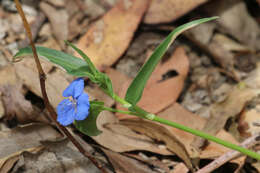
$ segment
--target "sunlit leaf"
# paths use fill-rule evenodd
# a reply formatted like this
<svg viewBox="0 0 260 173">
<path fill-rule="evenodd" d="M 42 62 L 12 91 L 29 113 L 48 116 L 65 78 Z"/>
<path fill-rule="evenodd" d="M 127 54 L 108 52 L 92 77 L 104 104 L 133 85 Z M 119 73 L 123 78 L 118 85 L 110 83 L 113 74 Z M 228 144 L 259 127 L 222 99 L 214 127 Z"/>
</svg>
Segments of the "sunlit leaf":
<svg viewBox="0 0 260 173">
<path fill-rule="evenodd" d="M 130 85 L 127 91 L 125 98 L 125 100 L 134 105 L 140 100 L 145 86 L 149 78 L 157 65 L 171 44 L 176 38 L 179 35 L 183 32 L 202 23 L 212 20 L 216 19 L 218 17 L 210 17 L 212 18 L 207 18 L 196 20 L 180 26 L 178 27 L 169 34 L 166 38 L 155 50 L 151 56 L 141 69 Z"/>
</svg>

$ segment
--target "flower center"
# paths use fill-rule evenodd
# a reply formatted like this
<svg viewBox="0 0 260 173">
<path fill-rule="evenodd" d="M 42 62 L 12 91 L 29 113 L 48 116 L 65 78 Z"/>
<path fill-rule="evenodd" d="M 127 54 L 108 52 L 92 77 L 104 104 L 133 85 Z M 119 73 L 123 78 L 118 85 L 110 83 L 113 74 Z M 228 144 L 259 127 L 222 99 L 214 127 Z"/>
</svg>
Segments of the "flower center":
<svg viewBox="0 0 260 173">
<path fill-rule="evenodd" d="M 73 97 L 69 97 L 69 99 L 73 105 L 73 106 L 76 110 L 77 100 L 72 98 Z"/>
</svg>

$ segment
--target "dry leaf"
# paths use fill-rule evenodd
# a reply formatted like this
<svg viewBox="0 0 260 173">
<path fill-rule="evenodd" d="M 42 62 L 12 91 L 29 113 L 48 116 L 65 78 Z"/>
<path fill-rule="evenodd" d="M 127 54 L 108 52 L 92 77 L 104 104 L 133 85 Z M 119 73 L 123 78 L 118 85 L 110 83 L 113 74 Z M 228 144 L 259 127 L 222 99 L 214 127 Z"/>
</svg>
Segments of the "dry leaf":
<svg viewBox="0 0 260 173">
<path fill-rule="evenodd" d="M 64 0 L 45 0 L 46 2 L 51 4 L 57 7 L 64 7 L 65 5 L 65 4 Z"/>
<path fill-rule="evenodd" d="M 112 164 L 114 168 L 116 173 L 156 173 L 155 171 L 151 170 L 148 166 L 141 162 L 134 159 L 130 158 L 118 153 L 111 151 L 103 149 L 103 150 L 109 159 Z"/>
<path fill-rule="evenodd" d="M 105 71 L 107 75 L 108 75 L 111 80 L 113 85 L 113 89 L 116 94 L 120 94 L 118 93 L 122 90 L 122 86 L 127 82 L 130 81 L 130 78 L 122 73 L 112 68 L 107 68 Z"/>
<path fill-rule="evenodd" d="M 185 164 L 181 163 L 177 164 L 174 168 L 174 170 L 170 173 L 188 173 L 189 171 Z"/>
<path fill-rule="evenodd" d="M 156 144 L 152 139 L 146 136 L 137 133 L 133 131 L 129 128 L 125 126 L 120 124 L 117 119 L 112 113 L 105 111 L 100 114 L 97 121 L 98 127 L 103 133 L 98 136 L 92 137 L 96 142 L 105 147 L 108 148 L 113 151 L 118 152 L 124 152 L 136 150 L 144 150 L 164 155 L 169 155 L 173 153 L 169 151 L 164 146 L 160 144 Z"/>
<path fill-rule="evenodd" d="M 260 34 L 260 29 L 257 22 L 255 20 L 249 13 L 247 9 L 246 4 L 241 0 L 221 0 L 217 1 L 213 1 L 204 6 L 205 10 L 212 16 L 219 16 L 219 19 L 215 21 L 220 25 L 219 29 L 229 34 L 246 45 L 250 46 L 252 48 L 256 49 L 260 49 L 260 42 L 259 38 Z"/>
<path fill-rule="evenodd" d="M 67 40 L 68 34 L 68 15 L 65 9 L 58 9 L 45 2 L 41 2 L 40 5 L 40 9 L 42 10 L 49 20 L 51 24 L 53 33 L 55 36 L 60 45 L 63 49 L 65 48 L 64 41 L 65 40 Z"/>
<path fill-rule="evenodd" d="M 213 142 L 210 142 L 208 146 L 204 149 L 202 151 L 200 154 L 200 158 L 203 159 L 212 159 L 224 154 L 229 151 L 231 151 L 232 150 L 221 145 L 217 144 Z M 232 135 L 228 133 L 224 130 L 222 130 L 215 136 L 217 137 L 224 140 L 228 141 L 234 144 L 239 144 Z M 240 167 L 243 166 L 244 162 L 245 162 L 246 156 L 242 156 L 235 159 L 231 160 L 232 163 L 235 163 L 239 165 Z"/>
<path fill-rule="evenodd" d="M 258 62 L 257 65 L 256 69 L 249 74 L 247 78 L 246 78 L 244 82 L 245 82 L 248 87 L 254 89 L 259 89 L 260 87 L 260 62 Z"/>
<path fill-rule="evenodd" d="M 45 148 L 47 149 L 42 152 L 39 152 L 35 154 L 26 152 L 21 155 L 19 160 L 13 169 L 13 172 L 19 172 L 19 170 L 23 170 L 23 172 L 34 173 L 38 172 L 39 173 L 53 172 L 54 173 L 83 173 L 87 172 L 96 173 L 100 173 L 100 170 L 86 157 L 82 155 L 72 143 L 68 140 L 59 140 L 57 141 L 48 141 L 42 142 Z M 94 152 L 93 148 L 87 148 L 86 151 L 90 152 L 90 153 Z M 84 141 L 83 147 L 87 145 Z"/>
<path fill-rule="evenodd" d="M 233 117 L 234 117 L 240 113 L 243 109 L 246 103 L 250 100 L 256 95 L 256 91 L 248 88 L 241 89 L 237 86 L 235 86 L 232 91 L 226 99 L 222 102 L 213 104 L 211 107 L 211 116 L 205 125 L 203 129 L 204 132 L 215 135 L 215 134 L 223 128 L 228 118 Z M 194 147 L 199 150 L 199 149 L 204 143 L 204 139 L 198 138 L 192 143 Z"/>
<path fill-rule="evenodd" d="M 208 0 L 195 0 L 197 1 L 191 0 L 163 0 L 165 1 L 157 0 L 152 0 L 149 8 L 144 18 L 144 22 L 148 24 L 154 24 L 170 22 L 177 19 L 185 14 L 203 3 L 204 3 Z"/>
<path fill-rule="evenodd" d="M 191 161 L 188 153 L 182 142 L 183 141 L 180 141 L 166 128 L 163 125 L 149 121 L 141 119 L 127 119 L 122 121 L 122 124 L 125 125 L 133 130 L 150 137 L 156 140 L 157 141 L 161 141 L 166 144 L 167 148 L 174 153 L 183 160 L 189 169 L 193 170 L 192 162 Z"/>
<path fill-rule="evenodd" d="M 2 166 L 1 168 L 0 166 L 0 172 L 3 173 L 7 173 L 11 170 L 15 163 L 19 160 L 19 156 L 17 155 L 18 156 L 11 157 L 5 161 L 5 162 Z"/>
<path fill-rule="evenodd" d="M 27 58 L 22 61 L 15 64 L 16 73 L 21 80 L 24 85 L 31 91 L 37 95 L 41 97 L 41 92 L 39 80 L 38 73 L 37 69 L 35 65 L 34 59 L 30 58 Z M 60 73 L 60 69 L 56 69 L 56 71 L 51 73 L 47 75 L 46 86 L 46 88 L 50 102 L 55 108 L 63 98 L 62 95 L 63 90 L 69 85 L 69 83 L 66 78 L 67 73 L 66 75 L 64 72 L 62 76 Z M 41 63 L 45 72 L 47 73 L 49 71 L 53 68 L 53 65 L 49 62 L 42 60 Z"/>
<path fill-rule="evenodd" d="M 212 39 L 217 42 L 221 44 L 225 50 L 230 51 L 235 51 L 239 52 L 246 51 L 250 51 L 250 48 L 235 41 L 222 34 L 215 34 L 213 38 Z"/>
<path fill-rule="evenodd" d="M 85 88 L 86 94 L 87 92 L 89 96 L 89 100 L 96 100 L 104 102 L 104 105 L 108 107 L 112 107 L 110 106 L 114 105 L 115 101 L 116 100 L 114 100 L 109 96 L 105 94 L 104 93 L 98 86 L 91 87 L 87 86 Z"/>
<path fill-rule="evenodd" d="M 17 78 L 14 67 L 12 65 L 8 65 L 0 69 L 0 85 L 15 85 L 17 82 Z"/>
<path fill-rule="evenodd" d="M 19 124 L 24 124 L 34 122 L 43 122 L 47 123 L 49 122 L 47 118 L 46 117 L 47 115 L 32 105 L 30 101 L 26 100 L 24 96 L 21 92 L 21 84 L 19 85 L 0 85 L 0 92 L 2 92 L 2 97 L 3 105 L 5 109 L 5 119 L 6 121 L 15 120 L 15 121 L 21 123 Z"/>
<path fill-rule="evenodd" d="M 25 151 L 32 152 L 38 151 L 43 147 L 41 143 L 41 141 L 48 140 L 53 140 L 61 137 L 61 136 L 56 130 L 51 127 L 46 125 L 36 124 L 34 125 L 30 125 L 23 127 L 19 127 L 11 130 L 5 131 L 0 131 L 0 169 L 4 165 L 7 160 L 20 154 Z"/>
<path fill-rule="evenodd" d="M 215 57 L 214 59 L 217 63 L 221 65 L 221 67 L 222 67 L 229 72 L 233 72 L 234 70 L 234 55 L 229 51 L 224 48 L 224 44 L 223 46 L 221 41 L 220 43 L 219 40 L 213 39 L 208 46 L 209 50 L 213 53 L 214 53 Z"/>
<path fill-rule="evenodd" d="M 0 116 L 4 114 L 5 114 L 5 120 L 12 120 L 14 119 L 20 123 L 25 124 L 23 123 L 36 122 L 48 122 L 48 120 L 42 115 L 46 115 L 45 114 L 31 104 L 30 101 L 26 100 L 24 95 L 22 93 L 22 84 L 16 74 L 15 68 L 11 65 L 7 65 L 7 66 L 1 69 L 0 72 L 0 84 L 1 102 L 1 106 L 5 110 L 1 110 Z"/>
<path fill-rule="evenodd" d="M 116 62 L 118 58 L 122 55 L 127 48 L 133 36 L 136 29 L 140 22 L 143 15 L 147 8 L 149 1 L 147 0 L 121 0 L 118 4 L 105 14 L 104 17 L 97 21 L 79 41 L 77 46 L 87 54 L 95 65 L 100 69 L 104 66 L 109 66 Z"/>
<path fill-rule="evenodd" d="M 168 163 L 162 162 L 164 161 L 159 158 L 155 157 L 151 157 L 147 156 L 143 153 L 142 152 L 140 153 L 136 153 L 138 154 L 132 153 L 124 153 L 124 155 L 128 156 L 135 159 L 147 164 L 155 168 L 158 168 L 167 173 L 168 172 L 170 172 L 170 168 L 169 170 L 170 165 L 174 165 L 176 163 L 173 161 L 168 161 Z"/>
<path fill-rule="evenodd" d="M 159 117 L 181 124 L 194 129 L 201 130 L 206 122 L 206 120 L 190 112 L 185 109 L 180 105 L 177 103 L 175 103 L 168 108 L 158 114 Z M 196 156 L 197 153 L 194 153 L 194 150 L 192 146 L 191 147 L 192 142 L 195 137 L 195 136 L 191 134 L 175 128 L 169 126 L 163 125 L 163 126 L 169 130 L 171 134 L 175 136 L 185 147 L 189 154 L 192 158 Z"/>
<path fill-rule="evenodd" d="M 243 137 L 249 137 L 256 134 L 259 134 L 260 130 L 260 107 L 259 102 L 260 104 L 260 98 L 258 94 L 257 96 L 247 103 L 247 106 L 241 114 L 238 119 L 238 126 L 237 128 L 242 138 Z"/>
</svg>

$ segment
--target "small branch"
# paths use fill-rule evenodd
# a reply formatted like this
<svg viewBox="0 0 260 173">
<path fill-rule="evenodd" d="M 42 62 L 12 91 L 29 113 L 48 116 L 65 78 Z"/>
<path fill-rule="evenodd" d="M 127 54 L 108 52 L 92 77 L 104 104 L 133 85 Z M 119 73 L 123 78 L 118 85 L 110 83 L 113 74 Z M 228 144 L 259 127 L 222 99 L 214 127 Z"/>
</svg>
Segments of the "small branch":
<svg viewBox="0 0 260 173">
<path fill-rule="evenodd" d="M 241 153 L 237 151 L 233 150 L 224 154 L 216 159 L 206 166 L 196 172 L 197 173 L 209 173 L 218 168 L 227 162 L 235 158 L 236 157 L 238 157 Z M 260 136 L 260 134 L 257 134 L 245 140 L 240 146 L 244 147 L 245 148 L 249 148 L 255 145 L 260 142 L 259 138 Z"/>
<path fill-rule="evenodd" d="M 21 6 L 19 2 L 19 0 L 15 0 L 16 6 L 17 9 L 21 17 L 29 39 L 30 41 L 30 45 L 31 45 L 34 57 L 37 67 L 39 75 L 40 85 L 42 94 L 46 108 L 50 114 L 52 119 L 55 123 L 56 125 L 69 139 L 82 154 L 86 157 L 99 169 L 104 173 L 107 173 L 107 171 L 100 165 L 99 164 L 91 154 L 86 151 L 85 150 L 82 146 L 72 135 L 66 128 L 58 123 L 56 119 L 57 117 L 56 113 L 54 109 L 51 105 L 49 101 L 48 96 L 46 90 L 45 84 L 46 76 L 44 72 L 38 57 L 35 45 L 34 44 L 32 35 L 29 24 L 28 23 L 25 16 Z"/>
</svg>

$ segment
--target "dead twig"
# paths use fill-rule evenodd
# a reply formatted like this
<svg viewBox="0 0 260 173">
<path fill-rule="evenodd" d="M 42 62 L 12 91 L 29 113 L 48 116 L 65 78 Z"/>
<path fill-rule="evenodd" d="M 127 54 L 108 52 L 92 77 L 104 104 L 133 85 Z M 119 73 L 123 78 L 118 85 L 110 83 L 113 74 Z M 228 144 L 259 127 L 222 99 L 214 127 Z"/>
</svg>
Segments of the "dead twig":
<svg viewBox="0 0 260 173">
<path fill-rule="evenodd" d="M 206 166 L 196 172 L 197 173 L 209 173 L 218 168 L 227 162 L 237 157 L 241 154 L 240 152 L 232 150 L 224 154 L 216 159 Z M 260 142 L 260 134 L 257 134 L 245 140 L 240 146 L 244 147 L 245 148 L 249 148 L 255 145 Z"/>
<path fill-rule="evenodd" d="M 19 0 L 15 0 L 16 6 L 17 9 L 21 17 L 29 39 L 30 41 L 30 45 L 31 45 L 34 57 L 37 67 L 39 75 L 40 85 L 42 94 L 46 108 L 50 114 L 52 119 L 55 123 L 56 125 L 69 139 L 82 154 L 89 159 L 90 159 L 93 164 L 104 173 L 108 173 L 107 172 L 96 160 L 91 154 L 86 151 L 85 150 L 82 146 L 72 135 L 66 128 L 58 123 L 56 119 L 57 117 L 56 113 L 54 109 L 51 105 L 49 101 L 48 96 L 46 90 L 45 84 L 46 76 L 44 72 L 38 57 L 35 45 L 34 44 L 30 27 L 25 16 L 21 6 Z"/>
</svg>

